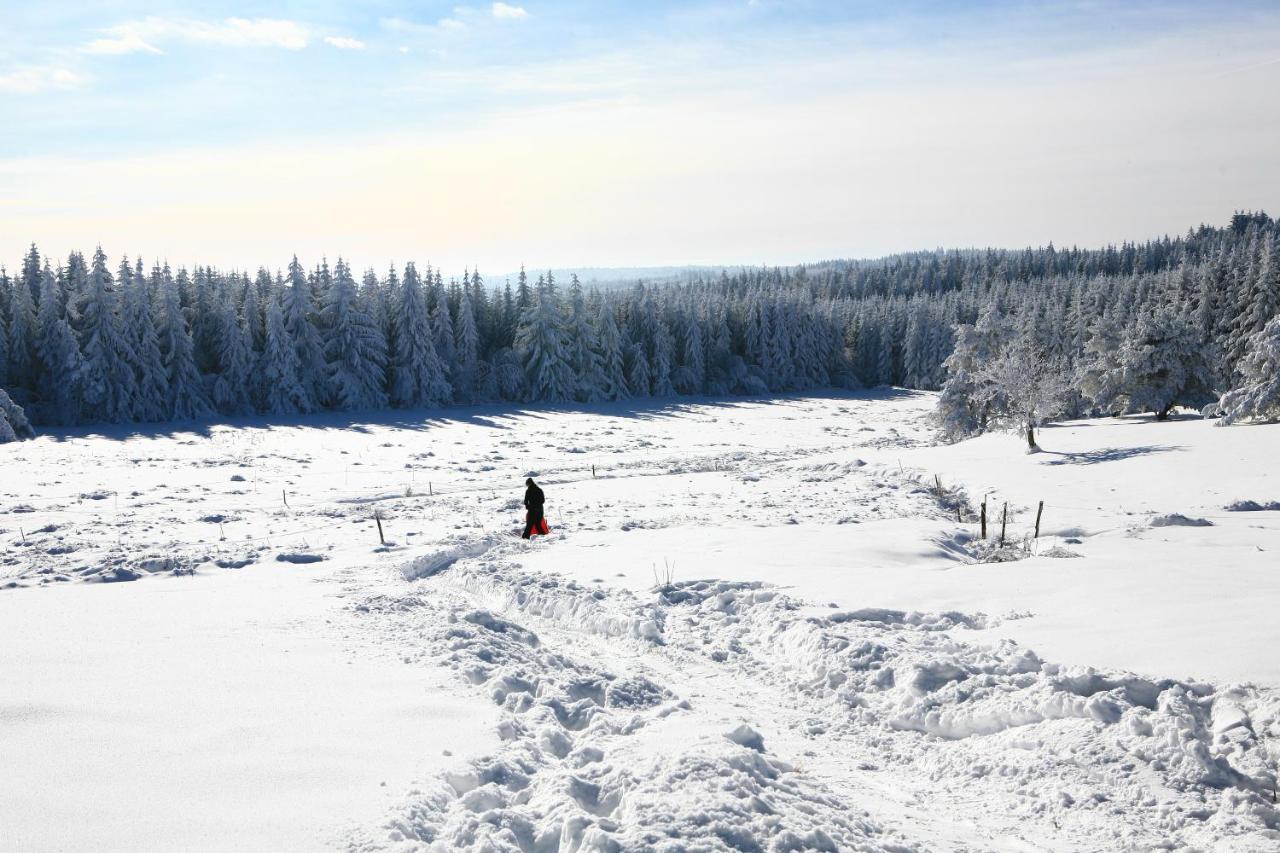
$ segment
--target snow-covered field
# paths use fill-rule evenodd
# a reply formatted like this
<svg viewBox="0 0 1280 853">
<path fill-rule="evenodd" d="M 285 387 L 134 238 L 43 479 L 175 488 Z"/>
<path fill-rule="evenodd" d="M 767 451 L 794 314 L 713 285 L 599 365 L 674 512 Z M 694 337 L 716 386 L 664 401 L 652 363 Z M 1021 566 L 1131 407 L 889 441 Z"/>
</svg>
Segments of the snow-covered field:
<svg viewBox="0 0 1280 853">
<path fill-rule="evenodd" d="M 931 394 L 880 391 L 844 396 L 547 411 L 470 408 L 417 420 L 402 413 L 357 421 L 322 415 L 282 427 L 255 422 L 125 436 L 66 433 L 4 448 L 0 474 L 0 848 L 137 850 L 142 849 L 881 850 L 1280 849 L 1275 787 L 1280 732 L 1280 427 L 1215 428 L 1203 420 L 1075 422 L 1043 431 L 1044 453 L 1028 456 L 1012 435 L 935 447 L 928 422 Z M 516 539 L 526 474 L 545 487 L 552 536 L 528 543 Z M 978 541 L 977 508 L 986 495 L 992 539 L 1008 501 L 1007 548 Z M 1041 538 L 1029 538 L 1042 499 Z"/>
</svg>

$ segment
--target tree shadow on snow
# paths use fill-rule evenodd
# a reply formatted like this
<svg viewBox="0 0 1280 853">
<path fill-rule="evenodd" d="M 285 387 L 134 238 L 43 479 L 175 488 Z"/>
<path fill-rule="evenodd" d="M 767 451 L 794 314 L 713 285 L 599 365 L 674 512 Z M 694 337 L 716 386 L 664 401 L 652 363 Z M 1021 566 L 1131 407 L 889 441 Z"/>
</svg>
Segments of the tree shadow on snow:
<svg viewBox="0 0 1280 853">
<path fill-rule="evenodd" d="M 1045 461 L 1046 465 L 1091 465 L 1162 453 L 1182 451 L 1187 448 L 1180 446 L 1146 445 L 1130 447 L 1109 448 L 1073 453 L 1042 450 L 1042 454 L 1059 458 Z"/>
<path fill-rule="evenodd" d="M 884 401 L 916 398 L 922 392 L 886 387 L 851 391 L 827 390 L 800 394 L 726 397 L 698 396 L 638 399 L 603 403 L 538 404 L 498 403 L 453 406 L 436 409 L 396 409 L 315 413 L 310 415 L 225 417 L 208 420 L 141 424 L 102 424 L 72 427 L 47 427 L 39 429 L 38 436 L 59 442 L 78 438 L 93 437 L 121 441 L 133 438 L 213 438 L 219 428 L 238 430 L 274 430 L 290 428 L 345 431 L 369 434 L 377 427 L 428 432 L 433 429 L 453 425 L 467 425 L 499 430 L 517 430 L 532 420 L 544 420 L 551 413 L 583 414 L 642 420 L 676 419 L 693 414 L 706 414 L 708 409 L 733 410 L 811 400 Z"/>
</svg>

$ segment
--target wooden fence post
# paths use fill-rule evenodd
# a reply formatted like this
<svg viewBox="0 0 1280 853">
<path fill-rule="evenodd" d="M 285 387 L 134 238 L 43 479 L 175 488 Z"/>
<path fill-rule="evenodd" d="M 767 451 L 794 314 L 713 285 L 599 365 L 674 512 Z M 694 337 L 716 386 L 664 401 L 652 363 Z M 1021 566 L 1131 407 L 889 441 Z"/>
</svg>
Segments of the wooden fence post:
<svg viewBox="0 0 1280 853">
<path fill-rule="evenodd" d="M 375 519 L 377 526 L 380 542 L 381 545 L 385 546 L 385 540 L 379 512 L 375 509 Z"/>
<path fill-rule="evenodd" d="M 987 537 L 987 499 L 984 497 L 981 507 L 980 521 L 981 539 L 985 540 Z"/>
<path fill-rule="evenodd" d="M 1042 499 L 1039 503 L 1036 517 L 1034 538 L 1038 538 L 1040 530 L 1041 518 L 1044 507 L 1044 503 Z"/>
<path fill-rule="evenodd" d="M 1007 509 L 1008 505 L 1006 500 L 1003 505 L 1002 518 L 1002 524 L 999 544 L 1002 548 L 1005 544 L 1007 520 Z"/>
</svg>

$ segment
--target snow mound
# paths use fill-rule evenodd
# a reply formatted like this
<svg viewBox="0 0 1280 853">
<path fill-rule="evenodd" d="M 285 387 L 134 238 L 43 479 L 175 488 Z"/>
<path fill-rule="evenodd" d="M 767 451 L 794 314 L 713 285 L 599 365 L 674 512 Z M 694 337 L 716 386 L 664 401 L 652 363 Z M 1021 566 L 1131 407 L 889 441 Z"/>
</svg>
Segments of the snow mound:
<svg viewBox="0 0 1280 853">
<path fill-rule="evenodd" d="M 1243 500 L 1231 503 L 1224 508 L 1228 511 L 1235 512 L 1280 511 L 1280 501 L 1268 501 L 1262 502 L 1251 500 Z"/>
<path fill-rule="evenodd" d="M 321 562 L 328 559 L 323 555 L 305 552 L 283 552 L 276 555 L 275 561 L 294 564 L 311 564 Z"/>
<path fill-rule="evenodd" d="M 478 538 L 466 539 L 450 543 L 439 549 L 411 560 L 400 567 L 400 573 L 405 580 L 415 580 L 433 576 L 448 569 L 461 560 L 478 557 L 503 543 L 504 538 L 499 536 L 488 536 Z"/>
<path fill-rule="evenodd" d="M 760 752 L 765 752 L 764 740 L 761 734 L 746 724 L 741 724 L 725 734 L 727 739 L 741 746 Z"/>
<path fill-rule="evenodd" d="M 1177 513 L 1154 516 L 1149 523 L 1151 527 L 1171 527 L 1175 526 L 1192 527 L 1206 527 L 1213 526 L 1212 522 L 1204 518 L 1190 517 Z"/>
</svg>

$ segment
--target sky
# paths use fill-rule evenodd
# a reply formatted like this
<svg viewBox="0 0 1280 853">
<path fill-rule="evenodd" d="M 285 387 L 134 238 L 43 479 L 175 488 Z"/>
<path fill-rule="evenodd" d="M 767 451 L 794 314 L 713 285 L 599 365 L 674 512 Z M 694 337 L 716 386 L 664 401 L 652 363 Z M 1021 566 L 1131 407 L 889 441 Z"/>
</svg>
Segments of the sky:
<svg viewBox="0 0 1280 853">
<path fill-rule="evenodd" d="M 0 1 L 0 259 L 12 268 L 32 241 L 53 256 L 101 244 L 109 254 L 253 269 L 344 256 L 358 268 L 415 260 L 450 271 L 686 264 L 781 264 L 939 247 L 1103 244 L 1180 233 L 1200 223 L 1224 223 L 1235 209 L 1280 209 L 1280 6 L 1272 2 L 820 2 L 816 0 L 521 0 L 463 5 L 429 0 L 226 0 L 222 2 Z"/>
</svg>

